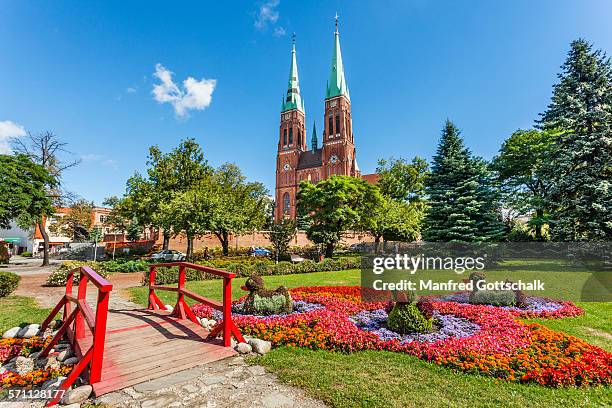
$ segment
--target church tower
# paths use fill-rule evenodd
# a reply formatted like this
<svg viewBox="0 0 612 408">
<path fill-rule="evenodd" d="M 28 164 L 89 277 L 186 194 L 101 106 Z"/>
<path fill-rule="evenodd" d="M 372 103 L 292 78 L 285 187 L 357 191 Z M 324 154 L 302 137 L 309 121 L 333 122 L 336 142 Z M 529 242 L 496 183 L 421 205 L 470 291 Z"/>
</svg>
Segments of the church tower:
<svg viewBox="0 0 612 408">
<path fill-rule="evenodd" d="M 360 172 L 356 162 L 356 153 L 352 125 L 350 94 L 344 72 L 338 28 L 338 18 L 336 15 L 336 29 L 334 35 L 334 44 L 332 56 L 332 65 L 326 91 L 324 124 L 322 158 L 322 166 L 323 178 L 327 178 L 333 175 L 346 175 L 360 177 Z"/>
<path fill-rule="evenodd" d="M 295 37 L 292 46 L 290 71 L 287 91 L 282 101 L 276 164 L 275 219 L 289 218 L 296 219 L 296 195 L 299 182 L 297 178 L 297 169 L 300 156 L 307 148 L 305 125 L 305 115 L 304 104 L 300 92 L 295 44 Z"/>
</svg>

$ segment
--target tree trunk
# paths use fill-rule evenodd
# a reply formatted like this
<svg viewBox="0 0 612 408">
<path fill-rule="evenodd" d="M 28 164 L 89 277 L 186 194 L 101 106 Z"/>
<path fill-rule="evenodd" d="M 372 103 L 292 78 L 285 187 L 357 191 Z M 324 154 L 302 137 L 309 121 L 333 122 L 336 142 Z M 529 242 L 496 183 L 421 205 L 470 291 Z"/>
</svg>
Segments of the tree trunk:
<svg viewBox="0 0 612 408">
<path fill-rule="evenodd" d="M 220 232 L 214 232 L 215 236 L 217 237 L 220 242 L 222 246 L 223 255 L 228 257 L 229 253 L 229 235 L 227 231 L 222 231 Z"/>
<path fill-rule="evenodd" d="M 164 230 L 163 235 L 163 242 L 162 249 L 164 250 L 168 250 L 169 246 L 170 238 L 170 234 Z"/>
<path fill-rule="evenodd" d="M 41 266 L 49 266 L 49 236 L 44 225 L 44 217 L 40 217 L 38 222 L 40 233 L 41 231 L 41 235 L 43 238 L 43 262 Z"/>
<path fill-rule="evenodd" d="M 189 234 L 187 234 L 187 248 L 186 259 L 187 261 L 191 261 L 193 257 L 193 245 L 194 239 L 193 235 Z"/>
<path fill-rule="evenodd" d="M 375 246 L 374 250 L 375 254 L 377 254 L 379 253 L 380 241 L 381 236 L 379 235 L 375 235 L 374 238 Z"/>
<path fill-rule="evenodd" d="M 332 258 L 333 255 L 334 245 L 333 243 L 327 243 L 326 245 L 325 254 L 325 258 Z"/>
<path fill-rule="evenodd" d="M 536 241 L 543 241 L 542 230 L 542 225 L 541 221 L 543 217 L 544 214 L 543 209 L 539 208 L 536 211 L 536 217 L 538 221 L 535 227 L 535 237 Z"/>
</svg>

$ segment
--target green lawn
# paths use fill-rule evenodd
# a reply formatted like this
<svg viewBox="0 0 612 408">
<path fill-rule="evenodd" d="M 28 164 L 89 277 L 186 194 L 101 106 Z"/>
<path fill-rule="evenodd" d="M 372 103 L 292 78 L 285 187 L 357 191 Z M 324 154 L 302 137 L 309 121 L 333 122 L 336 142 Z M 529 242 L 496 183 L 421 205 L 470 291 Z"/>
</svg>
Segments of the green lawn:
<svg viewBox="0 0 612 408">
<path fill-rule="evenodd" d="M 264 365 L 284 382 L 306 389 L 309 395 L 322 400 L 333 407 L 450 407 L 543 407 L 612 406 L 612 395 L 611 389 L 602 387 L 587 389 L 566 388 L 555 389 L 534 385 L 523 385 L 481 376 L 461 373 L 423 361 L 405 354 L 380 351 L 370 351 L 348 354 L 285 347 L 274 350 L 262 357 L 254 358 L 250 362 Z"/>
<path fill-rule="evenodd" d="M 47 317 L 51 310 L 39 307 L 33 298 L 18 296 L 7 296 L 9 297 L 0 298 L 0 334 L 9 329 L 16 326 L 21 326 L 33 323 L 40 323 Z"/>
</svg>

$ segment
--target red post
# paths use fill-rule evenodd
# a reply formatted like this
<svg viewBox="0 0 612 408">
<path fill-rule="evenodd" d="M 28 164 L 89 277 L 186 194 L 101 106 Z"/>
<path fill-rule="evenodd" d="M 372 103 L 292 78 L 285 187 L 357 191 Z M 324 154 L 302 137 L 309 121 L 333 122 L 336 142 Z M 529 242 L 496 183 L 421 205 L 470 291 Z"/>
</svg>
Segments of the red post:
<svg viewBox="0 0 612 408">
<path fill-rule="evenodd" d="M 231 347 L 231 295 L 232 297 L 231 288 L 231 278 L 225 277 L 223 279 L 223 343 L 225 347 Z"/>
<path fill-rule="evenodd" d="M 174 308 L 174 315 L 183 320 L 186 316 L 183 308 L 184 300 L 184 293 L 186 277 L 186 267 L 183 263 L 179 266 L 178 287 L 177 298 L 177 302 Z"/>
<path fill-rule="evenodd" d="M 156 272 L 156 268 L 155 266 L 151 266 L 149 272 L 149 300 L 148 309 L 155 309 L 155 304 L 154 300 L 155 292 L 153 288 L 152 287 L 155 283 Z"/>
<path fill-rule="evenodd" d="M 74 273 L 74 269 L 67 273 L 66 288 L 65 294 L 68 296 L 72 296 L 73 282 Z M 67 301 L 64 306 L 63 316 L 64 322 L 70 314 L 71 312 L 71 302 Z"/>
<path fill-rule="evenodd" d="M 83 314 L 81 310 L 78 311 L 75 320 L 75 338 L 77 339 L 85 337 L 84 319 Z M 79 300 L 86 300 L 86 294 L 87 290 L 88 278 L 81 269 L 80 274 L 80 278 L 78 287 L 77 298 Z M 81 308 L 78 304 L 76 308 Z"/>
<path fill-rule="evenodd" d="M 101 379 L 105 340 L 109 298 L 110 292 L 99 291 L 98 296 L 95 321 L 95 331 L 93 335 L 92 354 L 92 358 L 90 372 L 90 384 L 98 383 Z"/>
</svg>

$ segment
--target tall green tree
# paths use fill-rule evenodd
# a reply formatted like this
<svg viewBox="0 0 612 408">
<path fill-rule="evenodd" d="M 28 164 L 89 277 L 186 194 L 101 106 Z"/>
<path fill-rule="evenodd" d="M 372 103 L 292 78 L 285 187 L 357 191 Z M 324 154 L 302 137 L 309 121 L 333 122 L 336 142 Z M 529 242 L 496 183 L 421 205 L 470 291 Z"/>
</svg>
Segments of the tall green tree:
<svg viewBox="0 0 612 408">
<path fill-rule="evenodd" d="M 534 129 L 528 130 L 517 130 L 504 142 L 498 154 L 493 160 L 491 167 L 495 172 L 503 192 L 504 202 L 511 208 L 515 209 L 521 214 L 533 213 L 530 224 L 534 226 L 536 240 L 543 240 L 542 228 L 548 221 L 548 197 L 551 186 L 551 182 L 545 170 L 552 157 L 552 148 L 558 133 L 551 131 L 541 131 Z"/>
<path fill-rule="evenodd" d="M 49 188 L 57 188 L 57 179 L 50 174 L 46 168 L 33 162 L 28 156 L 21 154 L 15 155 L 0 155 L 0 228 L 10 228 L 10 222 L 15 219 L 21 228 L 28 229 L 35 225 L 39 221 L 54 214 L 53 199 L 48 195 Z"/>
<path fill-rule="evenodd" d="M 428 208 L 424 221 L 424 239 L 428 241 L 459 242 L 481 242 L 498 240 L 503 234 L 503 226 L 498 219 L 499 206 L 497 193 L 493 185 L 491 176 L 484 161 L 474 157 L 464 145 L 459 131 L 451 121 L 447 120 L 443 129 L 441 139 L 432 162 L 431 171 L 426 183 L 426 192 L 428 196 Z"/>
<path fill-rule="evenodd" d="M 547 110 L 543 113 L 539 124 L 545 130 L 560 130 L 559 136 L 555 141 L 553 154 L 547 173 L 552 183 L 548 201 L 554 212 L 555 221 L 553 231 L 554 238 L 561 240 L 612 240 L 612 70 L 610 60 L 602 50 L 593 50 L 593 46 L 581 38 L 571 43 L 570 50 L 558 76 L 559 82 L 554 85 L 552 98 Z"/>
<path fill-rule="evenodd" d="M 245 232 L 261 229 L 266 225 L 272 204 L 268 196 L 268 191 L 261 182 L 247 182 L 239 167 L 232 163 L 225 163 L 215 170 L 213 176 L 213 189 L 211 193 L 215 199 L 216 206 L 210 221 L 210 229 L 220 241 L 225 256 L 229 254 L 229 240 L 231 235 L 239 235 Z"/>
<path fill-rule="evenodd" d="M 379 159 L 376 172 L 380 175 L 378 185 L 382 194 L 391 198 L 397 201 L 412 202 L 423 200 L 425 192 L 425 183 L 428 173 L 428 165 L 425 160 L 416 156 L 409 162 L 403 158 Z"/>
<path fill-rule="evenodd" d="M 348 231 L 362 230 L 367 229 L 376 210 L 382 203 L 382 197 L 378 188 L 359 178 L 336 175 L 319 182 L 315 185 L 307 181 L 303 181 L 300 185 L 300 190 L 298 194 L 298 204 L 301 213 L 308 218 L 308 228 L 306 232 L 309 239 L 314 242 L 325 246 L 325 257 L 331 257 L 335 247 L 341 240 L 344 233 Z"/>
<path fill-rule="evenodd" d="M 395 200 L 390 197 L 383 195 L 380 205 L 375 208 L 372 214 L 368 219 L 364 229 L 374 237 L 375 247 L 377 253 L 380 246 L 381 238 L 385 241 L 413 241 L 419 239 L 422 220 L 424 213 L 422 203 L 414 204 Z"/>
<path fill-rule="evenodd" d="M 265 235 L 270 241 L 274 249 L 275 259 L 277 260 L 288 253 L 289 248 L 291 241 L 295 238 L 297 230 L 296 223 L 294 220 L 288 219 L 284 219 L 279 222 L 272 224 Z"/>
<path fill-rule="evenodd" d="M 70 237 L 75 241 L 83 241 L 89 238 L 89 234 L 91 230 L 93 222 L 93 203 L 83 199 L 79 199 L 71 204 L 67 213 L 62 216 L 57 216 L 55 222 L 48 227 L 52 232 L 64 235 Z"/>
</svg>

